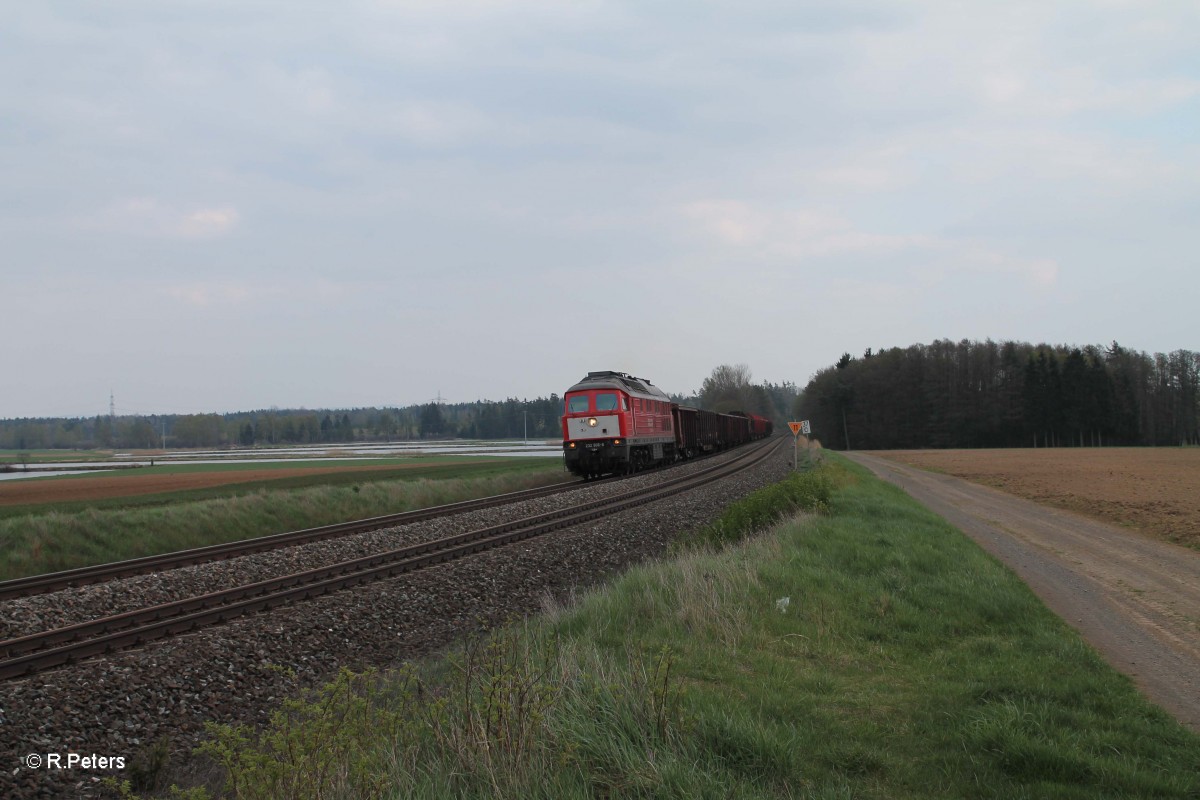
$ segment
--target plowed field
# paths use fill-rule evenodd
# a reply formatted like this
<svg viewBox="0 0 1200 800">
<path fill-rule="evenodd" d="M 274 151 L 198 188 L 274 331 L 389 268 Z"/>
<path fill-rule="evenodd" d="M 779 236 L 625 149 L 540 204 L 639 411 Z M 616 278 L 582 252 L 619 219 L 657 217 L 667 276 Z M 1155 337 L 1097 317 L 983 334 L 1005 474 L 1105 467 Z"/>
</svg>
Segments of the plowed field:
<svg viewBox="0 0 1200 800">
<path fill-rule="evenodd" d="M 110 498 L 165 493 L 226 485 L 332 473 L 380 471 L 384 469 L 393 471 L 398 468 L 394 466 L 283 468 L 167 474 L 139 474 L 101 475 L 8 481 L 0 483 L 0 506 L 95 500 Z"/>
<path fill-rule="evenodd" d="M 1200 549 L 1200 448 L 1066 448 L 1050 449 L 911 451 L 879 451 L 874 455 L 961 478 L 1023 497 L 1129 527 L 1154 537 Z"/>
</svg>

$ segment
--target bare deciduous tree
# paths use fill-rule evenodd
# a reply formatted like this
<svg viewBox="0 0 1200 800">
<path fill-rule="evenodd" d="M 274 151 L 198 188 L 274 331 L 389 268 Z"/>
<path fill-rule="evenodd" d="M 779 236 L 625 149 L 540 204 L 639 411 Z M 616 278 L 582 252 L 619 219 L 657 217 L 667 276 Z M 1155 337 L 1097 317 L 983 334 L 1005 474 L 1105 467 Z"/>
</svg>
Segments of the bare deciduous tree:
<svg viewBox="0 0 1200 800">
<path fill-rule="evenodd" d="M 721 365 L 715 368 L 710 376 L 703 381 L 700 394 L 702 403 L 707 409 L 723 413 L 734 411 L 749 411 L 753 409 L 755 399 L 751 382 L 751 372 L 748 366 L 744 364 L 736 365 Z"/>
</svg>

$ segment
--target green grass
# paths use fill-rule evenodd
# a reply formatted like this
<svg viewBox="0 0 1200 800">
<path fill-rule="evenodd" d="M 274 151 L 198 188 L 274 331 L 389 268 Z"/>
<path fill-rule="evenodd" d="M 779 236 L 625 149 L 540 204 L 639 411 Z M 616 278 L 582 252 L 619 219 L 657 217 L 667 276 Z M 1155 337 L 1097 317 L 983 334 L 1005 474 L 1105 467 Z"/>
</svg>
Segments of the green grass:
<svg viewBox="0 0 1200 800">
<path fill-rule="evenodd" d="M 208 751 L 227 772 L 233 797 L 516 797 L 1106 798 L 1200 796 L 1200 739 L 1146 701 L 1004 567 L 899 490 L 834 456 L 820 471 L 831 487 L 830 513 L 789 522 L 722 551 L 703 548 L 636 569 L 577 604 L 467 648 L 418 672 L 409 667 L 384 677 L 342 675 L 321 694 L 283 709 L 261 737 L 245 729 L 218 729 Z"/>
<path fill-rule="evenodd" d="M 64 503 L 0 517 L 0 580 L 156 554 L 415 509 L 567 480 L 558 459 L 512 458 L 438 464 L 426 468 L 335 473 L 238 484 L 210 489 L 88 503 Z"/>
</svg>

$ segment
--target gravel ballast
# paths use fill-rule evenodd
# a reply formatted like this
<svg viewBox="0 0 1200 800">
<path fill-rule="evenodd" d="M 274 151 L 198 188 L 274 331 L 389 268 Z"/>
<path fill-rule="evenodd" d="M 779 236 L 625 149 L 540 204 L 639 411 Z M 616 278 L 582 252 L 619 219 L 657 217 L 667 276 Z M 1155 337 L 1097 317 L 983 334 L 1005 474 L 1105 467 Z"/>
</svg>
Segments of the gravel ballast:
<svg viewBox="0 0 1200 800">
<path fill-rule="evenodd" d="M 781 448 L 769 459 L 734 476 L 582 526 L 556 532 L 407 575 L 244 618 L 151 645 L 0 685 L 0 738 L 11 759 L 0 774 L 1 797 L 74 797 L 92 794 L 102 776 L 126 774 L 134 758 L 165 736 L 176 753 L 188 753 L 202 737 L 204 721 L 262 723 L 283 697 L 294 696 L 299 686 L 325 681 L 340 667 L 387 666 L 440 650 L 466 634 L 538 612 L 548 597 L 561 601 L 631 565 L 660 555 L 677 535 L 713 520 L 728 504 L 786 475 L 788 448 Z M 628 490 L 636 482 L 654 483 L 714 464 L 714 459 L 492 509 L 119 581 L 0 603 L 5 638 L 292 572 L 520 518 Z M 68 753 L 125 758 L 125 770 L 26 768 L 21 760 L 28 754 L 60 754 L 64 763 Z M 734 451 L 718 458 L 733 458 L 745 451 Z"/>
</svg>

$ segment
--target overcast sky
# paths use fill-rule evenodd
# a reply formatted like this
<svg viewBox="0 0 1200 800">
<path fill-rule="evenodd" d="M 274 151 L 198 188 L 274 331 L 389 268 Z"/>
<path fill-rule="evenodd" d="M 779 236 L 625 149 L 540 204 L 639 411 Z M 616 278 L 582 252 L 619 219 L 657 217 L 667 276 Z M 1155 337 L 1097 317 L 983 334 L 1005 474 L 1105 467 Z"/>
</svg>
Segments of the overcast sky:
<svg viewBox="0 0 1200 800">
<path fill-rule="evenodd" d="M 756 380 L 804 382 L 842 354 L 949 338 L 1122 345 L 1149 352 L 1200 348 L 1200 5 L 1193 0 L 712 2 L 432 1 L 314 3 L 146 2 L 7 2 L 0 24 L 0 417 L 107 414 L 110 390 L 120 414 L 373 406 L 558 394 L 590 370 L 617 369 L 645 377 L 669 392 L 693 391 L 718 363 L 747 363 Z"/>
</svg>

